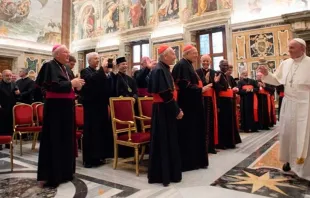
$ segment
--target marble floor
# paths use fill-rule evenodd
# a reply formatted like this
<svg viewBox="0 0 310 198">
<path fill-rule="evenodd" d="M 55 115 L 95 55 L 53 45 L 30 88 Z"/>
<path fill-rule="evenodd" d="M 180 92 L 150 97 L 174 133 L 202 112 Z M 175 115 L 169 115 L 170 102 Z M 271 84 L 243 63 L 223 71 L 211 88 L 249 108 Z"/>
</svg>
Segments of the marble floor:
<svg viewBox="0 0 310 198">
<path fill-rule="evenodd" d="M 243 142 L 236 147 L 238 148 L 231 150 L 221 150 L 218 154 L 209 156 L 210 166 L 206 169 L 202 169 L 183 173 L 183 180 L 179 183 L 173 183 L 168 187 L 164 187 L 160 184 L 148 184 L 147 179 L 147 160 L 141 163 L 141 172 L 139 178 L 135 174 L 133 160 L 132 158 L 120 160 L 117 170 L 113 170 L 112 165 L 112 160 L 107 160 L 108 163 L 100 167 L 89 169 L 83 168 L 82 164 L 81 155 L 77 160 L 77 172 L 73 181 L 61 185 L 56 189 L 45 189 L 39 188 L 36 181 L 36 177 L 38 150 L 31 151 L 31 143 L 23 145 L 23 156 L 20 156 L 18 146 L 14 147 L 14 171 L 10 173 L 10 167 L 8 149 L 0 150 L 0 198 L 17 197 L 23 198 L 26 197 L 55 197 L 59 198 L 110 197 L 153 198 L 157 197 L 162 198 L 170 197 L 175 198 L 197 198 L 201 197 L 216 198 L 257 198 L 262 197 L 285 198 L 289 197 L 300 198 L 310 198 L 310 182 L 304 180 L 299 178 L 291 172 L 285 173 L 281 171 L 282 164 L 277 160 L 278 150 L 279 148 L 277 126 L 273 130 L 254 133 L 241 134 Z"/>
</svg>

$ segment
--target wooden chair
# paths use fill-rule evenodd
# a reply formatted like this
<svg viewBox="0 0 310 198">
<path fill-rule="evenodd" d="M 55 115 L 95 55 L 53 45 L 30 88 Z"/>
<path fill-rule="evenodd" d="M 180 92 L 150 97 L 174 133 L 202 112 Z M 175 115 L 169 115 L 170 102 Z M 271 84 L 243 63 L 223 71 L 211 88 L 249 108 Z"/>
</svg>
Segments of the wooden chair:
<svg viewBox="0 0 310 198">
<path fill-rule="evenodd" d="M 17 140 L 17 134 L 19 135 L 20 139 L 20 153 L 22 156 L 22 134 L 37 133 L 39 133 L 41 131 L 42 127 L 40 126 L 35 126 L 35 124 L 33 120 L 33 110 L 31 105 L 25 104 L 18 104 L 13 107 L 13 128 L 14 132 L 13 133 L 13 139 L 16 138 Z M 33 140 L 32 149 L 34 149 L 34 147 L 35 137 Z"/>
<path fill-rule="evenodd" d="M 151 128 L 151 122 L 152 112 L 153 98 L 151 97 L 142 97 L 138 99 L 139 115 L 140 117 L 148 119 L 148 120 L 141 121 L 141 126 L 143 131 L 145 131 Z"/>
<path fill-rule="evenodd" d="M 79 140 L 80 140 L 81 146 L 81 150 L 83 150 L 83 131 L 82 127 L 84 126 L 84 110 L 82 105 L 81 104 L 77 104 L 75 107 L 75 123 L 77 128 L 76 129 L 76 139 Z M 82 157 L 83 159 L 83 154 Z"/>
<path fill-rule="evenodd" d="M 33 109 L 33 119 L 36 120 L 37 120 L 37 113 L 36 109 L 37 111 L 37 106 L 40 104 L 44 104 L 41 102 L 35 102 L 31 104 L 31 105 Z M 38 124 L 37 126 L 39 126 Z"/>
<path fill-rule="evenodd" d="M 40 103 L 36 105 L 36 126 L 38 126 L 42 127 L 43 122 L 44 108 L 44 104 L 42 103 Z M 32 148 L 35 149 L 36 144 L 38 137 L 39 133 L 37 133 L 34 135 L 34 139 Z"/>
<path fill-rule="evenodd" d="M 110 98 L 111 116 L 114 140 L 114 161 L 113 168 L 116 169 L 118 160 L 118 145 L 120 145 L 134 148 L 135 154 L 136 171 L 136 175 L 139 176 L 139 148 L 142 148 L 141 159 L 142 161 L 144 155 L 145 145 L 149 144 L 150 140 L 150 133 L 145 131 L 137 132 L 136 120 L 149 120 L 151 119 L 139 117 L 134 115 L 134 99 L 130 97 L 120 97 L 118 98 Z"/>
<path fill-rule="evenodd" d="M 10 144 L 10 159 L 11 171 L 13 171 L 13 144 L 12 146 L 13 142 L 11 141 L 13 141 L 11 136 L 0 136 L 0 145 L 5 144 Z"/>
</svg>

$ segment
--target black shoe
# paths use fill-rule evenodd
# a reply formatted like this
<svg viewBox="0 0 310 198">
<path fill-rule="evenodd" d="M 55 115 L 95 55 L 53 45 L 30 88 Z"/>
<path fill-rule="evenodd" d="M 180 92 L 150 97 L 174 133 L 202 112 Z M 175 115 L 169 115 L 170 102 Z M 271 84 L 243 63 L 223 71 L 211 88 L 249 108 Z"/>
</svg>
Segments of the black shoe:
<svg viewBox="0 0 310 198">
<path fill-rule="evenodd" d="M 165 184 L 164 182 L 163 186 L 166 187 L 170 186 L 168 185 L 170 184 Z"/>
<path fill-rule="evenodd" d="M 228 149 L 224 146 L 220 145 L 216 145 L 217 150 L 218 149 L 225 150 Z"/>
<path fill-rule="evenodd" d="M 86 163 L 84 163 L 84 167 L 87 168 L 92 168 L 92 164 Z"/>
<path fill-rule="evenodd" d="M 217 151 L 215 149 L 211 149 L 207 151 L 209 152 L 207 153 L 216 154 L 217 154 Z"/>
<path fill-rule="evenodd" d="M 291 169 L 290 164 L 288 162 L 284 164 L 282 168 L 283 171 L 286 172 L 290 171 Z"/>
<path fill-rule="evenodd" d="M 0 150 L 3 150 L 3 147 L 1 143 L 0 146 Z"/>
</svg>

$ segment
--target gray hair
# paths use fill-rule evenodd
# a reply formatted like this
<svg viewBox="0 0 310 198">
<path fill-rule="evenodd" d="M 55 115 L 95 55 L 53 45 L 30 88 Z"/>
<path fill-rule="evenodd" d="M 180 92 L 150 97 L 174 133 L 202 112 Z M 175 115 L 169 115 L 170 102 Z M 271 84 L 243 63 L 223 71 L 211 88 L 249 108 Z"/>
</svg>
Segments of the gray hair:
<svg viewBox="0 0 310 198">
<path fill-rule="evenodd" d="M 159 61 L 163 61 L 164 60 L 164 56 L 168 54 L 167 53 L 171 51 L 172 50 L 174 50 L 170 47 L 168 48 L 167 48 L 164 52 L 159 55 Z"/>
<path fill-rule="evenodd" d="M 86 59 L 89 64 L 90 62 L 90 61 L 94 56 L 98 56 L 100 55 L 96 52 L 91 52 L 87 54 L 86 55 Z"/>
<path fill-rule="evenodd" d="M 56 57 L 61 50 L 63 49 L 67 49 L 68 48 L 64 45 L 61 45 L 58 47 L 53 51 L 52 50 L 52 54 L 53 58 L 57 58 Z"/>
</svg>

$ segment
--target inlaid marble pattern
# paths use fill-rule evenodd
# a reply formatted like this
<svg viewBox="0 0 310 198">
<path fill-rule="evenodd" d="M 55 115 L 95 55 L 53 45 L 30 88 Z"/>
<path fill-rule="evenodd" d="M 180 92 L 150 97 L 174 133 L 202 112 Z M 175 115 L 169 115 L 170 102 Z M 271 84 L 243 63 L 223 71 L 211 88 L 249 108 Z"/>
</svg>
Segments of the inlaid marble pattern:
<svg viewBox="0 0 310 198">
<path fill-rule="evenodd" d="M 278 198 L 291 197 L 305 198 L 310 197 L 309 186 L 309 182 L 299 178 L 292 173 L 282 173 L 281 166 L 277 160 L 278 144 L 277 132 L 276 128 L 271 131 L 264 131 L 257 133 L 241 133 L 242 143 L 237 145 L 236 149 L 221 150 L 215 155 L 209 155 L 210 164 L 208 169 L 201 169 L 193 171 L 184 172 L 182 182 L 169 185 L 169 187 L 163 187 L 162 184 L 148 184 L 147 177 L 147 171 L 148 155 L 140 164 L 141 173 L 138 178 L 135 174 L 135 166 L 133 162 L 133 158 L 120 159 L 116 170 L 112 168 L 113 159 L 108 159 L 105 165 L 96 168 L 86 169 L 82 166 L 82 161 L 81 154 L 77 159 L 77 163 L 76 172 L 74 180 L 61 185 L 56 189 L 56 193 L 50 193 L 38 187 L 36 180 L 36 175 L 38 155 L 38 151 L 31 150 L 31 143 L 25 143 L 23 146 L 23 156 L 19 156 L 19 148 L 14 149 L 14 171 L 10 173 L 9 164 L 9 149 L 0 150 L 0 163 L 6 164 L 4 169 L 0 167 L 0 180 L 9 188 L 14 185 L 8 181 L 16 181 L 18 185 L 25 186 L 25 181 L 34 182 L 22 191 L 30 193 L 25 195 L 20 194 L 4 195 L 5 191 L 0 191 L 0 198 L 5 197 L 44 197 L 67 198 L 71 197 L 78 198 L 105 197 L 157 198 L 187 198 L 185 197 L 194 198 L 204 197 L 213 198 L 256 198 L 271 197 Z M 0 189 L 6 188 L 1 185 Z"/>
<path fill-rule="evenodd" d="M 210 185 L 224 188 L 270 197 L 282 198 L 291 197 L 305 197 L 305 195 L 310 195 L 309 189 L 310 183 L 309 181 L 299 178 L 298 176 L 291 172 L 286 173 L 282 171 L 282 163 L 278 161 L 278 154 L 279 146 L 278 137 L 276 136 L 254 152 L 248 157 L 241 162 L 226 173 L 212 184 Z"/>
<path fill-rule="evenodd" d="M 16 197 L 20 198 L 37 197 L 55 197 L 57 190 L 58 189 L 46 188 L 40 188 L 35 178 L 22 178 L 10 177 L 12 178 L 8 178 L 0 180 L 0 197 Z"/>
</svg>

